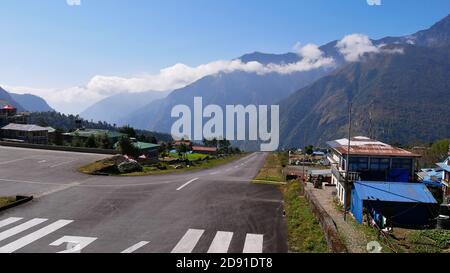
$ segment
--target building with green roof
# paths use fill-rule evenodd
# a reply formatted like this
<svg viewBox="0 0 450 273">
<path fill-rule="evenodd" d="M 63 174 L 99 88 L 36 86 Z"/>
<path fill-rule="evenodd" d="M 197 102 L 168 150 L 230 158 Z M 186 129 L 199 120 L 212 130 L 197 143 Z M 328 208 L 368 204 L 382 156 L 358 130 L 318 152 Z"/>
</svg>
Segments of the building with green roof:
<svg viewBox="0 0 450 273">
<path fill-rule="evenodd" d="M 156 144 L 137 141 L 135 138 L 130 139 L 134 147 L 138 148 L 142 153 L 141 157 L 139 159 L 144 161 L 147 163 L 157 163 L 159 159 L 159 151 L 160 145 Z M 115 149 L 118 149 L 119 144 L 117 141 L 114 146 Z"/>
</svg>

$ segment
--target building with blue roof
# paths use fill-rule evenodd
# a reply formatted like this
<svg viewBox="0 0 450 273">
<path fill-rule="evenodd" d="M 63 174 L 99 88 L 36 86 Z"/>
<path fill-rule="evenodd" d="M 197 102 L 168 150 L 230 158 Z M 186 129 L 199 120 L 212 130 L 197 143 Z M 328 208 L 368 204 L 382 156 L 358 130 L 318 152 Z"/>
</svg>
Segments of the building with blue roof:
<svg viewBox="0 0 450 273">
<path fill-rule="evenodd" d="M 439 205 L 425 184 L 421 183 L 385 182 L 361 181 L 357 181 L 353 183 L 351 202 L 351 211 L 356 220 L 361 224 L 364 222 L 364 213 L 369 214 L 379 227 L 383 228 L 387 226 L 392 227 L 409 227 L 428 226 L 437 215 Z"/>
<path fill-rule="evenodd" d="M 449 155 L 447 159 L 443 162 L 441 163 L 437 163 L 437 166 L 443 170 L 442 177 L 442 181 L 444 194 L 446 197 L 450 196 L 450 152 L 449 150 Z"/>
<path fill-rule="evenodd" d="M 417 174 L 419 181 L 428 182 L 430 182 L 431 181 L 440 183 L 442 181 L 443 177 L 444 170 L 441 168 L 430 168 L 426 169 L 421 169 Z"/>
</svg>

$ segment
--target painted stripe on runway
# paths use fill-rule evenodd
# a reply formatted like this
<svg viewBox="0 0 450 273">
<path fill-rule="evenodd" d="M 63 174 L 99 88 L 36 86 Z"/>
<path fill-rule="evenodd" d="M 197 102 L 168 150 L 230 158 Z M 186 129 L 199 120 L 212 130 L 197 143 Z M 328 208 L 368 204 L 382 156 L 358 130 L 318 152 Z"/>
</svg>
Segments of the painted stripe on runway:
<svg viewBox="0 0 450 273">
<path fill-rule="evenodd" d="M 187 182 L 178 188 L 177 187 L 177 191 L 179 191 L 193 182 L 199 179 L 200 178 L 197 178 L 193 179 Z"/>
<path fill-rule="evenodd" d="M 79 159 L 75 159 L 70 161 L 60 163 L 50 166 L 50 168 L 53 168 L 68 164 L 72 163 L 78 160 Z"/>
<path fill-rule="evenodd" d="M 228 232 L 218 231 L 208 251 L 208 253 L 227 253 L 233 236 L 233 232 Z"/>
<path fill-rule="evenodd" d="M 200 239 L 204 232 L 204 230 L 193 229 L 189 229 L 183 237 L 171 252 L 172 253 L 191 253 Z"/>
<path fill-rule="evenodd" d="M 34 242 L 59 229 L 73 222 L 73 220 L 59 220 L 39 230 L 34 232 L 0 248 L 0 253 L 11 253 L 24 247 L 29 244 Z"/>
<path fill-rule="evenodd" d="M 19 225 L 9 229 L 0 233 L 0 241 L 1 241 L 17 234 L 35 226 L 47 221 L 47 219 L 37 218 L 31 220 Z"/>
<path fill-rule="evenodd" d="M 132 246 L 121 252 L 122 253 L 132 253 L 136 251 L 149 243 L 148 241 L 143 241 L 141 242 L 140 242 Z"/>
<path fill-rule="evenodd" d="M 262 253 L 263 251 L 263 235 L 255 234 L 247 234 L 245 242 L 244 247 L 243 253 Z"/>
<path fill-rule="evenodd" d="M 4 165 L 17 162 L 25 160 L 34 158 L 36 156 L 29 156 L 31 157 L 27 157 L 13 160 L 0 162 L 0 165 Z"/>
<path fill-rule="evenodd" d="M 1 228 L 16 222 L 21 220 L 24 218 L 15 217 L 12 217 L 8 218 L 4 220 L 0 221 L 0 228 Z"/>
</svg>

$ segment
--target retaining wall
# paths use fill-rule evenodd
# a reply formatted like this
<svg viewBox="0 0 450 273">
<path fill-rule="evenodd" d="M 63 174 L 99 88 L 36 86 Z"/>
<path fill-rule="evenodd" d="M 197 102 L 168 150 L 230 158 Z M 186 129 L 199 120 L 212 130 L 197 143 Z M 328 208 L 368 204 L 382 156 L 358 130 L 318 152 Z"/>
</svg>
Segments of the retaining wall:
<svg viewBox="0 0 450 273">
<path fill-rule="evenodd" d="M 324 233 L 327 241 L 329 251 L 333 253 L 349 253 L 345 245 L 341 240 L 335 222 L 319 202 L 310 189 L 303 187 L 304 191 L 304 195 L 308 202 L 314 214 L 318 219 Z"/>
</svg>

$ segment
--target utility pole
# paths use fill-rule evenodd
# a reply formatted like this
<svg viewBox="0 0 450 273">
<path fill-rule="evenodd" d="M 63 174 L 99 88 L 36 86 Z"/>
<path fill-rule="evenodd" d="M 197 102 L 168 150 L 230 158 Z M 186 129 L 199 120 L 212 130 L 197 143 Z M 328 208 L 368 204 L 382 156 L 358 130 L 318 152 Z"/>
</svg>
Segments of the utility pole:
<svg viewBox="0 0 450 273">
<path fill-rule="evenodd" d="M 304 133 L 304 142 L 303 142 L 304 144 L 302 164 L 302 170 L 303 168 L 302 173 L 303 179 L 302 179 L 304 183 L 306 183 L 305 174 L 305 164 L 306 150 L 305 152 L 306 144 L 306 130 Z"/>
<path fill-rule="evenodd" d="M 348 207 L 347 205 L 348 201 L 347 199 L 349 188 L 349 161 L 350 155 L 351 139 L 352 121 L 351 117 L 352 113 L 352 103 L 350 100 L 349 104 L 348 115 L 349 122 L 348 129 L 348 143 L 346 161 L 346 172 L 344 186 L 345 191 L 344 198 L 344 218 L 345 222 L 347 218 Z"/>
</svg>

